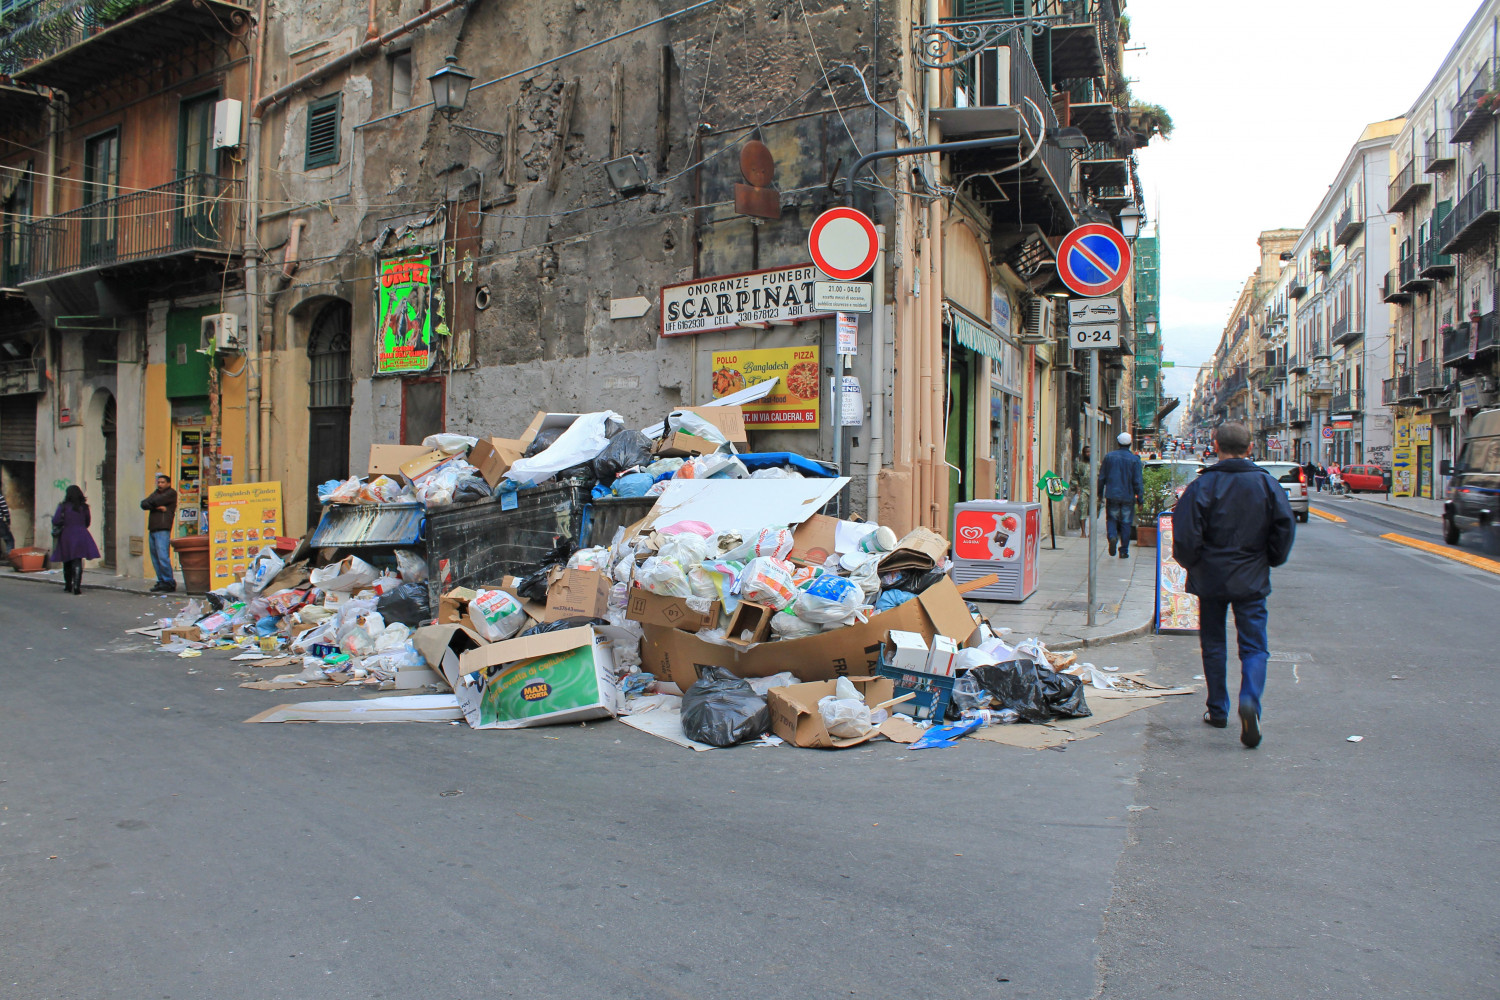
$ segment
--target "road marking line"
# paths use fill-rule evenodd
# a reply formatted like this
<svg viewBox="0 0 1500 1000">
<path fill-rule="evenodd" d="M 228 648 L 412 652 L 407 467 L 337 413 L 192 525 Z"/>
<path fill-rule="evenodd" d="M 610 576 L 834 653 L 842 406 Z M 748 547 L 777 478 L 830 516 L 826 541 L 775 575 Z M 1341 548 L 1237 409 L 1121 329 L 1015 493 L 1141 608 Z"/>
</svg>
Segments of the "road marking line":
<svg viewBox="0 0 1500 1000">
<path fill-rule="evenodd" d="M 1310 513 L 1333 522 L 1340 523 L 1346 523 L 1346 519 L 1336 515 L 1311 507 L 1309 507 Z"/>
<path fill-rule="evenodd" d="M 1379 536 L 1383 539 L 1411 547 L 1463 563 L 1467 565 L 1500 575 L 1500 562 L 1459 550 L 1395 533 L 1388 533 Z"/>
</svg>

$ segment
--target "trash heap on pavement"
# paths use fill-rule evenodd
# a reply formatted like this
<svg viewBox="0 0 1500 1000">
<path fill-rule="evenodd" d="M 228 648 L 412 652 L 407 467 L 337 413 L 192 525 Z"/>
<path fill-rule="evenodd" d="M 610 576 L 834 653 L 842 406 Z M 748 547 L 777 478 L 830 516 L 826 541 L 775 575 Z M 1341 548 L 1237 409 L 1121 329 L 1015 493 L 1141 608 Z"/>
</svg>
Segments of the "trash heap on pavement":
<svg viewBox="0 0 1500 1000">
<path fill-rule="evenodd" d="M 368 476 L 323 485 L 324 521 L 288 555 L 264 549 L 241 581 L 188 604 L 161 625 L 162 649 L 190 656 L 207 647 L 237 650 L 236 658 L 285 671 L 247 686 L 268 689 L 343 684 L 386 690 L 451 691 L 457 712 L 475 729 L 506 729 L 612 717 L 685 746 L 727 746 L 759 739 L 832 749 L 883 737 L 919 746 L 945 746 L 978 726 L 1088 716 L 1084 686 L 1109 687 L 1118 681 L 1030 639 L 1012 644 L 1008 630 L 988 623 L 949 577 L 948 540 L 922 527 L 899 537 L 887 527 L 832 516 L 846 480 L 795 453 L 745 454 L 743 418 L 737 406 L 676 410 L 654 428 L 632 432 L 615 413 L 539 414 L 519 439 L 430 436 L 420 450 L 376 445 Z M 585 486 L 594 506 L 639 497 L 642 514 L 597 540 L 585 530 L 536 538 L 533 521 L 520 526 L 517 497 L 562 481 Z M 324 532 L 342 508 L 418 504 L 425 509 L 461 507 L 472 528 L 460 547 L 437 551 L 418 523 L 386 534 Z M 528 552 L 523 564 L 504 555 Z"/>
</svg>

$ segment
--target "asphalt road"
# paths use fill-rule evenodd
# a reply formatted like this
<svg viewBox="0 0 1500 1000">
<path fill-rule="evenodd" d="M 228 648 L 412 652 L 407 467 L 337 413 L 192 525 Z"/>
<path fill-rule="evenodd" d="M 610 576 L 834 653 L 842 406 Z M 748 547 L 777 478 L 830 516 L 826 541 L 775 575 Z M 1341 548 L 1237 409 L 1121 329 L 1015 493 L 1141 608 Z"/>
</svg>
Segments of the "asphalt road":
<svg viewBox="0 0 1500 1000">
<path fill-rule="evenodd" d="M 0 996 L 24 998 L 664 997 L 723 998 L 948 996 L 1071 1000 L 1088 997 L 1491 997 L 1500 992 L 1497 908 L 1488 867 L 1496 842 L 1493 609 L 1500 578 L 1383 541 L 1353 518 L 1301 526 L 1292 564 L 1277 574 L 1264 745 L 1255 752 L 1202 723 L 1199 697 L 1169 699 L 1062 750 L 1030 752 L 971 740 L 951 750 L 914 752 L 889 743 L 838 752 L 745 748 L 694 754 L 613 723 L 497 734 L 448 725 L 243 725 L 245 717 L 294 696 L 241 690 L 228 660 L 169 657 L 122 633 L 170 603 L 111 592 L 68 597 L 57 587 L 0 579 Z M 1088 651 L 1085 658 L 1188 683 L 1199 671 L 1192 637 L 1155 637 Z"/>
</svg>

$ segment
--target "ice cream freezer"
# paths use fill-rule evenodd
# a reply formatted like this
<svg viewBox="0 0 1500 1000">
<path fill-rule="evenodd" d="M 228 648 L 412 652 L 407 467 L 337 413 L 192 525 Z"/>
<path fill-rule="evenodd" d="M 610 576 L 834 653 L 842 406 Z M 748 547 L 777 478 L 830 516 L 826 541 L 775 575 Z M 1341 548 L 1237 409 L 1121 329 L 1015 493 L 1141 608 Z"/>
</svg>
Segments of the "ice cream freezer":
<svg viewBox="0 0 1500 1000">
<path fill-rule="evenodd" d="M 953 548 L 952 578 L 959 586 L 993 573 L 999 577 L 999 582 L 965 594 L 971 600 L 1022 602 L 1036 590 L 1038 583 L 1038 558 L 1041 529 L 1041 503 L 1004 500 L 973 500 L 955 504 L 951 537 Z"/>
</svg>

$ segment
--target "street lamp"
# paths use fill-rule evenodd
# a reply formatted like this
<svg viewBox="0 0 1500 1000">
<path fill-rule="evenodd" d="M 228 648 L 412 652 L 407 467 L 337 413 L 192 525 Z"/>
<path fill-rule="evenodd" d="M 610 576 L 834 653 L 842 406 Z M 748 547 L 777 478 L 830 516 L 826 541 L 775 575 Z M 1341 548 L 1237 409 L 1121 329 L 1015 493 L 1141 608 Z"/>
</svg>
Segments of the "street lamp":
<svg viewBox="0 0 1500 1000">
<path fill-rule="evenodd" d="M 1133 240 L 1138 236 L 1144 215 L 1135 203 L 1131 202 L 1120 211 L 1118 217 L 1120 230 L 1127 240 Z"/>
<path fill-rule="evenodd" d="M 1408 353 L 1404 346 L 1396 348 L 1393 356 L 1397 372 L 1402 374 L 1405 370 Z"/>
<path fill-rule="evenodd" d="M 1146 333 L 1150 336 L 1154 337 L 1157 327 L 1157 321 L 1153 318 L 1144 321 L 1144 326 Z"/>
<path fill-rule="evenodd" d="M 1087 137 L 1081 129 L 1074 127 L 1066 127 L 1059 130 L 1054 137 L 1056 143 L 1060 148 L 1068 150 L 1079 150 L 1087 148 L 1089 144 Z"/>
<path fill-rule="evenodd" d="M 445 58 L 445 65 L 428 78 L 432 90 L 434 106 L 450 121 L 465 108 L 470 87 L 475 77 L 458 65 L 456 56 L 448 54 Z"/>
</svg>

